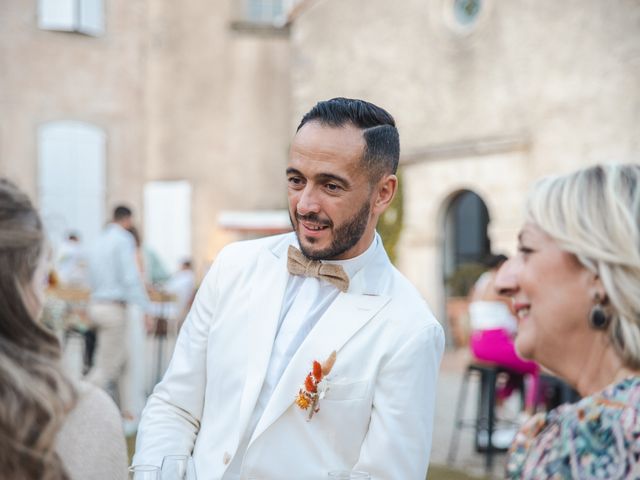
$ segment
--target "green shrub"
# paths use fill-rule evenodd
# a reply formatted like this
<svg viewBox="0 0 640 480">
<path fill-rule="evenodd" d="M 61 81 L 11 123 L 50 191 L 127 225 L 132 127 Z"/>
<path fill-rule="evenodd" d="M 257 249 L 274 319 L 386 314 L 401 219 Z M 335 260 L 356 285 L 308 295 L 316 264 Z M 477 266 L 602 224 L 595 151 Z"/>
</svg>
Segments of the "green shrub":
<svg viewBox="0 0 640 480">
<path fill-rule="evenodd" d="M 397 256 L 397 246 L 401 233 L 403 225 L 403 210 L 404 206 L 402 176 L 400 171 L 398 171 L 398 188 L 394 199 L 390 205 L 378 221 L 377 230 L 383 241 L 387 253 L 392 263 L 396 264 Z"/>
</svg>

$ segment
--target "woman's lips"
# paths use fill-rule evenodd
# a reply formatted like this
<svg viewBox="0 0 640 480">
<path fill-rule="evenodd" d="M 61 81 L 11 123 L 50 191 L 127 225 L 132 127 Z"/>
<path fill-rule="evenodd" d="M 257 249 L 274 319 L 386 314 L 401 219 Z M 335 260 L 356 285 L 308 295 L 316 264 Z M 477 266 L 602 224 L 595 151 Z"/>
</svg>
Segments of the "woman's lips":
<svg viewBox="0 0 640 480">
<path fill-rule="evenodd" d="M 530 304 L 522 303 L 515 303 L 514 306 L 514 310 L 518 319 L 522 320 L 526 318 L 529 314 L 530 310 Z"/>
</svg>

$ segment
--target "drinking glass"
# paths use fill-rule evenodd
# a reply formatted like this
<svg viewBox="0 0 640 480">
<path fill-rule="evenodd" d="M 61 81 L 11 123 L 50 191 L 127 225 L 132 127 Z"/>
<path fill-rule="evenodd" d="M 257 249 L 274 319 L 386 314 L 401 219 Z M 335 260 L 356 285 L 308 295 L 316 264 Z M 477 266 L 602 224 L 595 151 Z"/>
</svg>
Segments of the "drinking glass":
<svg viewBox="0 0 640 480">
<path fill-rule="evenodd" d="M 192 457 L 185 455 L 168 455 L 163 458 L 161 470 L 161 480 L 196 480 L 196 476 L 195 469 Z"/>
<path fill-rule="evenodd" d="M 369 473 L 361 471 L 345 470 L 338 470 L 334 471 L 330 471 L 327 476 L 332 479 L 339 480 L 370 480 L 371 478 Z"/>
<path fill-rule="evenodd" d="M 146 465 L 136 465 L 128 468 L 129 476 L 129 480 L 160 480 L 160 468 L 156 466 Z"/>
</svg>

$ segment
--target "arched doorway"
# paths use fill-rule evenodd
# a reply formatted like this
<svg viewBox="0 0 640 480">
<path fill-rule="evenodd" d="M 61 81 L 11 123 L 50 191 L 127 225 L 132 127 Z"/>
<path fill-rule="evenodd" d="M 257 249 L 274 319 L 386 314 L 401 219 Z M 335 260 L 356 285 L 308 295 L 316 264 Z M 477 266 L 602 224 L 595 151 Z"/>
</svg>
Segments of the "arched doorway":
<svg viewBox="0 0 640 480">
<path fill-rule="evenodd" d="M 487 230 L 490 219 L 487 207 L 481 197 L 471 190 L 463 190 L 455 195 L 450 202 L 446 212 L 445 227 L 445 239 L 444 252 L 445 266 L 444 270 L 445 278 L 449 278 L 461 265 L 480 262 L 491 250 Z"/>
<path fill-rule="evenodd" d="M 466 343 L 467 331 L 462 319 L 466 317 L 467 309 L 466 295 L 482 270 L 481 261 L 492 251 L 487 231 L 490 220 L 488 209 L 480 196 L 471 190 L 462 190 L 453 195 L 446 209 L 444 226 L 443 263 L 443 280 L 445 287 L 446 306 L 448 327 L 448 342 L 457 346 Z"/>
</svg>

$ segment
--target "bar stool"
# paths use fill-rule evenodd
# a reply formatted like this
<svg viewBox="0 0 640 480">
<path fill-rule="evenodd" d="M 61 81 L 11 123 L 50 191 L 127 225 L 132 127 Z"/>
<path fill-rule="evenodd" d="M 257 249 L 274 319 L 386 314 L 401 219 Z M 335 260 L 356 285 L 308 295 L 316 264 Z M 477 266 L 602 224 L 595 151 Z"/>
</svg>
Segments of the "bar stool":
<svg viewBox="0 0 640 480">
<path fill-rule="evenodd" d="M 566 403 L 574 403 L 580 400 L 580 394 L 569 385 L 559 378 L 551 374 L 545 373 L 540 373 L 540 383 L 541 387 L 540 398 L 544 403 L 547 411 L 548 411 Z"/>
<path fill-rule="evenodd" d="M 499 375 L 504 373 L 509 375 L 515 382 L 515 388 L 520 391 L 522 398 L 524 398 L 524 385 L 523 374 L 511 370 L 503 366 L 489 362 L 473 361 L 467 366 L 464 374 L 457 402 L 454 424 L 454 429 L 450 443 L 447 461 L 450 465 L 454 463 L 459 441 L 460 429 L 472 426 L 475 430 L 475 448 L 477 452 L 485 452 L 485 472 L 490 475 L 493 465 L 493 458 L 494 452 L 500 450 L 495 448 L 492 442 L 496 421 L 495 413 L 496 399 L 496 385 Z M 479 376 L 480 382 L 478 396 L 478 406 L 475 419 L 469 420 L 462 419 L 466 402 L 469 379 L 472 375 Z M 483 430 L 487 432 L 486 445 L 479 445 L 479 432 Z"/>
</svg>

